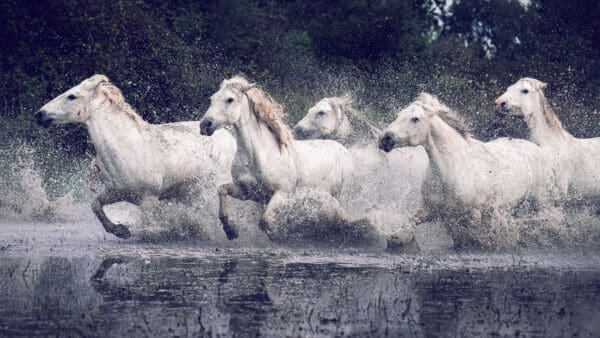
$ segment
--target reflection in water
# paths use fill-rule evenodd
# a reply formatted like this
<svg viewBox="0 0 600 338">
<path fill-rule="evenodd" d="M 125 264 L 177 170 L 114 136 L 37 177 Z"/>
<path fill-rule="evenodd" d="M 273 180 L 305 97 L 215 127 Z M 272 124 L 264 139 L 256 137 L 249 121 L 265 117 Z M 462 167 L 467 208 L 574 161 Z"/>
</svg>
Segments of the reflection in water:
<svg viewBox="0 0 600 338">
<path fill-rule="evenodd" d="M 118 256 L 102 259 L 53 257 L 47 258 L 26 258 L 0 257 L 0 335 L 43 335 L 54 334 L 94 336 L 258 336 L 344 336 L 351 335 L 392 336 L 553 335 L 590 335 L 600 330 L 600 271 L 588 268 L 554 268 L 520 265 L 451 267 L 432 268 L 421 266 L 419 258 L 405 264 L 388 266 L 357 266 L 329 263 L 286 262 L 278 256 L 266 254 L 208 255 L 200 257 L 162 257 L 148 258 Z"/>
</svg>

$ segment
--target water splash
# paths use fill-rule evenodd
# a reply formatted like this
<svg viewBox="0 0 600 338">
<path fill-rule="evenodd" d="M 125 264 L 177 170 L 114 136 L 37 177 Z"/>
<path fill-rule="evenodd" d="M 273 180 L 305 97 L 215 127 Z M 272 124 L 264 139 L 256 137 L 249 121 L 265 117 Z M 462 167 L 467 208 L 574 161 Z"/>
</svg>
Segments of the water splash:
<svg viewBox="0 0 600 338">
<path fill-rule="evenodd" d="M 71 221 L 76 222 L 90 219 L 91 214 L 85 210 L 84 204 L 75 199 L 76 192 L 71 190 L 55 198 L 50 194 L 39 165 L 35 160 L 35 149 L 25 145 L 19 145 L 9 152 L 0 152 L 0 163 L 2 170 L 0 177 L 3 181 L 0 187 L 0 218 L 16 221 L 47 221 L 51 222 L 62 221 Z"/>
<path fill-rule="evenodd" d="M 270 234 L 272 239 L 287 245 L 323 244 L 327 246 L 368 246 L 379 249 L 396 246 L 405 247 L 415 239 L 422 252 L 445 250 L 462 240 L 473 246 L 494 249 L 565 247 L 595 247 L 600 237 L 600 221 L 593 207 L 575 207 L 564 210 L 556 208 L 546 210 L 539 215 L 532 215 L 525 206 L 523 211 L 509 214 L 478 226 L 460 228 L 449 222 L 428 223 L 415 226 L 410 218 L 421 204 L 420 186 L 429 161 L 422 148 L 401 148 L 384 155 L 373 144 L 349 149 L 358 164 L 355 179 L 346 186 L 338 203 L 329 197 L 310 190 L 302 190 L 290 195 L 277 211 L 275 229 Z M 90 204 L 94 194 L 88 189 L 88 180 L 94 170 L 89 159 L 73 161 L 62 158 L 50 158 L 40 161 L 34 148 L 21 144 L 8 151 L 0 151 L 0 218 L 9 222 L 79 223 L 83 226 L 101 231 L 101 226 L 91 211 Z M 176 203 L 172 201 L 161 201 L 160 206 L 149 215 L 144 215 L 137 206 L 123 202 L 106 206 L 107 215 L 113 222 L 126 224 L 139 240 L 157 242 L 192 239 L 232 246 L 247 245 L 258 246 L 273 245 L 268 237 L 257 225 L 263 208 L 252 202 L 229 199 L 231 217 L 240 227 L 240 238 L 232 242 L 226 240 L 217 216 L 218 204 L 216 193 L 218 181 L 211 177 L 205 177 L 189 203 Z M 326 225 L 332 216 L 331 210 L 341 209 L 344 213 L 347 221 L 342 229 Z M 57 175 L 71 174 L 61 186 L 47 184 Z M 70 164 L 71 168 L 56 169 L 58 165 L 46 165 L 49 160 Z"/>
</svg>

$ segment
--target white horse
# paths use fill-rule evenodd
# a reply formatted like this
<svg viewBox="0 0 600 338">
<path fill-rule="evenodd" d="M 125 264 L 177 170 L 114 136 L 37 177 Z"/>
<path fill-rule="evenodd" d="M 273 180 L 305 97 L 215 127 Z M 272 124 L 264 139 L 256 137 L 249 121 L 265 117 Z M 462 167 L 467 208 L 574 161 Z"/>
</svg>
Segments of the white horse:
<svg viewBox="0 0 600 338">
<path fill-rule="evenodd" d="M 357 111 L 353 108 L 353 99 L 348 95 L 340 97 L 333 97 L 325 98 L 321 100 L 308 110 L 308 113 L 297 123 L 293 129 L 294 136 L 298 139 L 329 139 L 337 141 L 348 147 L 356 144 L 362 141 L 371 141 L 371 139 L 376 139 L 381 131 L 371 123 Z"/>
<path fill-rule="evenodd" d="M 572 136 L 568 131 L 564 129 L 560 121 L 551 108 L 543 92 L 547 84 L 533 78 L 522 78 L 507 89 L 505 93 L 496 100 L 497 111 L 498 115 L 509 115 L 524 119 L 530 132 L 530 140 L 540 146 L 551 160 L 556 177 L 556 184 L 563 196 L 575 199 L 598 198 L 600 193 L 600 138 L 579 139 Z"/>
<path fill-rule="evenodd" d="M 423 187 L 424 208 L 417 217 L 427 222 L 435 216 L 464 218 L 470 224 L 480 224 L 484 215 L 498 217 L 500 212 L 509 212 L 524 200 L 530 200 L 535 205 L 544 205 L 549 197 L 550 188 L 546 178 L 552 175 L 546 168 L 539 146 L 524 140 L 503 138 L 485 143 L 471 137 L 467 126 L 463 119 L 431 95 L 422 92 L 412 104 L 400 111 L 397 118 L 383 133 L 379 141 L 379 147 L 387 152 L 397 147 L 414 146 L 423 145 L 430 159 L 431 176 L 427 179 L 436 181 L 433 185 L 442 188 L 433 190 L 435 195 L 441 192 L 441 196 L 430 196 L 431 191 L 427 190 L 427 181 Z M 461 226 L 444 219 L 455 240 L 463 241 L 457 234 L 463 234 Z"/>
<path fill-rule="evenodd" d="M 125 201 L 138 205 L 146 212 L 158 206 L 159 199 L 172 198 L 183 200 L 188 196 L 189 190 L 203 175 L 212 175 L 227 181 L 231 180 L 228 176 L 236 149 L 235 141 L 227 132 L 219 132 L 211 138 L 199 136 L 198 122 L 184 122 L 156 125 L 150 124 L 143 120 L 125 100 L 118 88 L 104 75 L 94 75 L 54 99 L 42 107 L 35 115 L 38 124 L 45 127 L 55 124 L 80 123 L 86 126 L 97 153 L 96 163 L 100 172 L 100 178 L 104 185 L 104 190 L 93 200 L 92 209 L 104 227 L 106 231 L 122 238 L 128 238 L 131 232 L 124 225 L 111 223 L 102 208 L 108 204 Z"/>
<path fill-rule="evenodd" d="M 406 231 L 399 226 L 403 218 L 407 218 L 406 211 L 415 207 L 420 201 L 414 196 L 419 195 L 420 183 L 426 173 L 428 160 L 425 152 L 420 149 L 408 149 L 398 150 L 385 156 L 373 145 L 382 131 L 367 120 L 364 113 L 360 112 L 355 108 L 353 99 L 348 94 L 340 97 L 331 97 L 322 99 L 308 110 L 307 114 L 297 123 L 293 130 L 294 135 L 300 139 L 329 139 L 337 141 L 347 146 L 354 157 L 357 164 L 354 180 L 342 196 L 344 203 L 355 216 L 364 215 L 373 212 L 385 217 L 379 219 L 389 219 L 390 226 L 379 224 L 380 230 L 386 230 L 392 234 L 390 240 L 394 241 L 398 238 L 404 238 Z M 372 175 L 384 171 L 386 175 Z"/>
<path fill-rule="evenodd" d="M 335 196 L 339 193 L 344 181 L 350 178 L 354 167 L 351 155 L 340 143 L 324 140 L 296 141 L 283 121 L 283 108 L 266 93 L 239 75 L 231 79 L 223 81 L 218 91 L 211 96 L 211 104 L 200 124 L 201 135 L 211 135 L 216 131 L 226 126 L 233 126 L 231 131 L 237 142 L 237 150 L 232 168 L 233 184 L 222 185 L 219 189 L 219 215 L 225 232 L 230 240 L 238 236 L 237 227 L 229 220 L 226 204 L 226 199 L 228 195 L 241 200 L 251 200 L 267 206 L 258 225 L 263 229 L 268 229 L 273 216 L 273 208 L 278 202 L 297 187 L 316 188 L 321 189 Z"/>
</svg>

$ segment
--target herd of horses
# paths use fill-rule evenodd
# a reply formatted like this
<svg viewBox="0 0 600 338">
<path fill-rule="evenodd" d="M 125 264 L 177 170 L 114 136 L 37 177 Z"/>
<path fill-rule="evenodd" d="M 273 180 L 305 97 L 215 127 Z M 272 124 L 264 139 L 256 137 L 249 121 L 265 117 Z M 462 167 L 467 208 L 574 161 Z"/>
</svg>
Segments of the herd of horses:
<svg viewBox="0 0 600 338">
<path fill-rule="evenodd" d="M 210 99 L 210 106 L 200 121 L 163 124 L 150 124 L 143 120 L 125 100 L 120 90 L 103 75 L 94 75 L 50 101 L 35 114 L 36 123 L 44 127 L 66 123 L 81 123 L 86 126 L 97 153 L 96 163 L 104 189 L 93 200 L 92 209 L 107 232 L 126 239 L 132 235 L 126 226 L 114 223 L 105 215 L 104 206 L 121 201 L 138 204 L 145 213 L 158 207 L 159 200 L 172 198 L 182 201 L 193 199 L 190 189 L 204 177 L 211 177 L 219 182 L 215 194 L 218 198 L 218 216 L 228 240 L 238 237 L 239 230 L 228 211 L 227 197 L 255 201 L 265 207 L 257 225 L 268 233 L 282 204 L 298 189 L 308 189 L 336 199 L 345 184 L 350 183 L 359 164 L 348 149 L 363 141 L 388 153 L 399 147 L 423 146 L 430 161 L 421 186 L 422 206 L 411 219 L 415 224 L 442 219 L 458 245 L 466 230 L 479 231 L 479 225 L 512 213 L 524 204 L 529 212 L 538 214 L 550 209 L 559 209 L 572 202 L 593 201 L 600 193 L 600 182 L 596 168 L 600 167 L 600 138 L 578 139 L 565 130 L 544 96 L 545 83 L 531 78 L 520 79 L 496 100 L 496 115 L 523 118 L 530 132 L 529 140 L 505 138 L 484 142 L 473 137 L 465 120 L 433 95 L 422 93 L 410 104 L 398 112 L 397 119 L 382 131 L 350 107 L 353 102 L 349 96 L 323 99 L 310 109 L 307 114 L 292 130 L 284 122 L 284 108 L 260 87 L 239 75 L 224 81 Z M 337 220 L 344 217 L 343 209 L 337 205 L 330 219 Z"/>
</svg>

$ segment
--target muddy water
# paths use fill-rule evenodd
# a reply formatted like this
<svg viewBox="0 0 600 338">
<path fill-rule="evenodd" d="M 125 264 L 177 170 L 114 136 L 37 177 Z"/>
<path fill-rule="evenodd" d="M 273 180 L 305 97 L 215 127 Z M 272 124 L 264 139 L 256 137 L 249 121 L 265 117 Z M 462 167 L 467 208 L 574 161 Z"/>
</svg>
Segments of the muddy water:
<svg viewBox="0 0 600 338">
<path fill-rule="evenodd" d="M 457 253 L 443 250 L 422 254 L 402 254 L 349 250 L 331 252 L 313 249 L 290 249 L 269 245 L 240 246 L 224 241 L 148 243 L 133 240 L 121 241 L 105 235 L 98 224 L 18 224 L 0 225 L 0 335 L 135 336 L 398 336 L 439 336 L 506 335 L 545 336 L 572 335 L 591 336 L 600 331 L 600 255 L 586 251 L 531 251 L 515 253 Z"/>
</svg>

